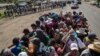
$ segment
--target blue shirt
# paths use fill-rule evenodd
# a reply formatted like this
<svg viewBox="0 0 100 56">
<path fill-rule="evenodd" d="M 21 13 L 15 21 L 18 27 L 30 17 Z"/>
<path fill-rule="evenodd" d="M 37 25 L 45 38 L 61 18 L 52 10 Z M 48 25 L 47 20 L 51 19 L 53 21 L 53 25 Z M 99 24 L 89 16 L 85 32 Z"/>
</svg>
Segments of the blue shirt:
<svg viewBox="0 0 100 56">
<path fill-rule="evenodd" d="M 11 49 L 11 51 L 15 56 L 19 56 L 18 55 L 21 51 L 21 44 L 17 44 L 14 48 Z"/>
</svg>

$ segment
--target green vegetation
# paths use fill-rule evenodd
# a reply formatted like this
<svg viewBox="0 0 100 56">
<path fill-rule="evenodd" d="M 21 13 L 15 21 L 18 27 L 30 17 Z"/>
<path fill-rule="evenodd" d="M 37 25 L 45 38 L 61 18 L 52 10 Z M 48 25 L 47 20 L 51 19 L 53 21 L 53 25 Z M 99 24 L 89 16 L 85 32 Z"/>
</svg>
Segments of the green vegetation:
<svg viewBox="0 0 100 56">
<path fill-rule="evenodd" d="M 0 0 L 0 3 L 6 2 L 4 0 Z"/>
<path fill-rule="evenodd" d="M 19 0 L 0 0 L 0 3 L 15 3 Z"/>
<path fill-rule="evenodd" d="M 100 5 L 100 0 L 97 0 L 97 4 Z"/>
<path fill-rule="evenodd" d="M 4 17 L 4 11 L 0 11 L 0 19 Z"/>
</svg>

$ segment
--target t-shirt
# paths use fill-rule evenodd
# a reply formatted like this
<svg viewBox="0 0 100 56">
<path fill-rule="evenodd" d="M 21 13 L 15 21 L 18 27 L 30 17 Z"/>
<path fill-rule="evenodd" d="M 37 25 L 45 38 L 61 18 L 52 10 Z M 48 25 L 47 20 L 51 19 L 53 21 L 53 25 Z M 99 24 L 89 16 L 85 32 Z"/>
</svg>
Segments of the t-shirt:
<svg viewBox="0 0 100 56">
<path fill-rule="evenodd" d="M 49 56 L 58 56 L 58 54 L 56 52 L 54 47 L 52 46 L 49 48 L 51 49 L 50 54 Z"/>
<path fill-rule="evenodd" d="M 90 52 L 89 49 L 85 49 L 81 54 L 80 56 L 90 56 Z"/>
<path fill-rule="evenodd" d="M 83 41 L 84 41 L 85 45 L 87 46 L 91 43 L 93 42 L 87 37 L 85 37 Z"/>
<path fill-rule="evenodd" d="M 81 49 L 86 47 L 84 43 L 78 38 L 77 39 L 73 41 L 70 39 L 69 39 L 67 43 L 68 43 L 69 47 L 71 43 L 77 43 L 79 48 Z"/>
<path fill-rule="evenodd" d="M 13 48 L 11 50 L 12 54 L 13 52 L 15 56 L 19 56 L 18 55 L 21 51 L 21 47 L 19 43 L 18 45 L 17 45 Z"/>
</svg>

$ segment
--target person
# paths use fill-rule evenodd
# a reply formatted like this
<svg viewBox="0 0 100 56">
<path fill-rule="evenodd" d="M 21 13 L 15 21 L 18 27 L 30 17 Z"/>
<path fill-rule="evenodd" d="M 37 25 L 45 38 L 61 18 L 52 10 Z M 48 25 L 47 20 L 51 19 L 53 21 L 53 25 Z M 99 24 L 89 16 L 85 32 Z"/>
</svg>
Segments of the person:
<svg viewBox="0 0 100 56">
<path fill-rule="evenodd" d="M 71 34 L 68 41 L 68 45 L 69 45 L 74 42 L 75 43 L 77 43 L 80 49 L 83 48 L 85 48 L 85 44 L 78 38 L 77 37 L 76 39 L 74 34 Z"/>
<path fill-rule="evenodd" d="M 100 56 L 100 41 L 97 41 L 93 43 L 88 45 L 88 48 L 83 51 L 80 56 Z"/>
<path fill-rule="evenodd" d="M 46 49 L 47 49 L 43 42 L 40 42 L 42 41 L 38 38 L 34 38 L 31 42 L 33 43 L 30 45 L 29 44 L 29 49 L 28 49 L 30 54 L 36 56 L 42 55 L 43 56 L 47 56 L 47 54 Z"/>
<path fill-rule="evenodd" d="M 98 40 L 98 39 L 95 33 L 89 33 L 91 34 L 87 34 L 89 35 L 83 39 L 85 40 L 83 40 L 86 46 L 87 46 L 92 43 L 96 40 Z"/>
<path fill-rule="evenodd" d="M 78 47 L 80 50 L 79 52 L 81 53 L 82 50 L 86 47 L 84 43 L 77 37 L 77 39 L 73 31 L 73 29 L 72 29 L 61 39 L 65 42 L 63 43 L 66 43 L 66 47 L 69 48 L 69 47 L 71 44 L 72 43 L 77 43 Z M 67 52 L 69 52 L 69 51 L 67 48 Z"/>
<path fill-rule="evenodd" d="M 84 14 L 81 12 L 79 12 L 79 16 L 82 18 L 84 18 Z"/>
<path fill-rule="evenodd" d="M 64 6 L 64 5 L 61 1 L 60 5 L 63 10 Z"/>
<path fill-rule="evenodd" d="M 11 48 L 11 52 L 16 56 L 18 56 L 18 55 L 21 51 L 21 46 L 20 39 L 17 37 L 15 37 L 12 42 L 13 42 L 13 46 L 15 46 L 13 48 L 9 47 Z"/>
<path fill-rule="evenodd" d="M 3 49 L 1 55 L 2 56 L 15 56 L 11 51 L 10 49 L 6 48 L 7 49 Z"/>
<path fill-rule="evenodd" d="M 30 29 L 25 28 L 23 31 L 24 34 L 22 38 L 20 39 L 23 41 L 23 45 L 27 47 L 28 47 L 29 39 L 29 38 L 33 36 L 33 34 L 28 30 Z"/>
<path fill-rule="evenodd" d="M 80 18 L 77 12 L 75 11 L 73 11 L 73 19 L 74 19 L 76 23 L 80 21 Z"/>
<path fill-rule="evenodd" d="M 29 55 L 25 52 L 21 52 L 17 55 L 20 56 L 27 56 Z"/>
<path fill-rule="evenodd" d="M 36 28 L 37 28 L 36 24 L 32 23 L 34 24 L 31 24 L 32 32 L 31 32 L 35 37 L 36 35 Z"/>
<path fill-rule="evenodd" d="M 51 54 L 48 56 L 58 56 L 57 51 L 56 53 L 57 45 L 55 39 L 52 39 L 49 41 L 50 49 L 51 50 L 49 54 Z"/>
<path fill-rule="evenodd" d="M 61 37 L 59 32 L 55 32 L 53 36 L 53 40 L 54 38 L 55 40 L 58 44 L 61 42 L 61 38 L 63 37 Z"/>
<path fill-rule="evenodd" d="M 64 55 L 65 56 L 79 56 L 79 54 L 78 49 L 79 51 L 77 43 L 71 43 L 70 48 L 71 51 Z"/>
<path fill-rule="evenodd" d="M 56 51 L 59 56 L 63 56 L 64 54 L 64 52 L 65 44 L 62 40 L 58 45 L 57 51 Z"/>
<path fill-rule="evenodd" d="M 37 38 L 34 38 L 33 40 L 28 43 L 28 46 L 26 47 L 26 46 L 23 46 L 23 49 L 25 49 L 24 53 L 26 53 L 26 55 L 28 55 L 28 56 L 36 56 L 36 50 L 38 46 L 37 45 L 39 45 L 40 41 L 39 42 Z M 38 44 L 36 45 L 36 44 Z M 33 42 L 34 41 L 34 42 Z M 20 55 L 20 54 L 19 54 Z"/>
<path fill-rule="evenodd" d="M 84 28 L 78 28 L 76 31 L 76 32 L 78 36 L 81 40 L 82 42 L 83 40 L 87 34 L 85 31 L 88 29 Z"/>
</svg>

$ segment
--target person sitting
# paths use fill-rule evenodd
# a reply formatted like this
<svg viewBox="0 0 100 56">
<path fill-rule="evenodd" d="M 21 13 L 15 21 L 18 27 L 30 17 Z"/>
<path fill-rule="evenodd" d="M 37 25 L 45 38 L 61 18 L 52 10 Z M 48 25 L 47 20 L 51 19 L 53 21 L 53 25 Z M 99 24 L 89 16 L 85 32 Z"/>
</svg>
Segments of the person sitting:
<svg viewBox="0 0 100 56">
<path fill-rule="evenodd" d="M 86 37 L 85 37 L 83 41 L 84 41 L 85 45 L 87 46 L 92 43 L 96 40 L 98 40 L 98 39 L 95 33 L 92 33 L 90 34 Z"/>
<path fill-rule="evenodd" d="M 18 55 L 21 51 L 21 46 L 20 39 L 17 37 L 15 37 L 12 42 L 13 42 L 13 46 L 15 46 L 13 48 L 9 47 L 11 48 L 11 52 L 16 56 L 18 56 Z"/>
<path fill-rule="evenodd" d="M 93 43 L 88 45 L 88 48 L 83 51 L 80 56 L 100 56 L 100 41 L 97 41 Z"/>
<path fill-rule="evenodd" d="M 79 56 L 79 51 L 77 43 L 71 43 L 70 48 L 71 51 L 64 55 L 65 56 Z"/>
<path fill-rule="evenodd" d="M 20 56 L 27 56 L 29 55 L 25 52 L 21 52 L 17 55 Z"/>
<path fill-rule="evenodd" d="M 6 48 L 7 49 L 3 49 L 1 55 L 2 56 L 15 56 L 11 51 L 10 49 Z"/>
</svg>

